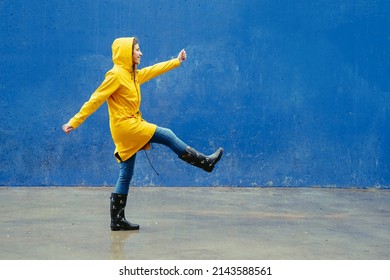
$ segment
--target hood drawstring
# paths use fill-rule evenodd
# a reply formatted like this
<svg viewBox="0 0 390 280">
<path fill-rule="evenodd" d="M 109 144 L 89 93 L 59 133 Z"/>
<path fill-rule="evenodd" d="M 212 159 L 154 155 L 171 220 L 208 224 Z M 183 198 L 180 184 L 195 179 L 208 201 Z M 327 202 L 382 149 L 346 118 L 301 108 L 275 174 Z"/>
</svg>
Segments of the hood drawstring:
<svg viewBox="0 0 390 280">
<path fill-rule="evenodd" d="M 152 164 L 150 160 L 146 151 L 145 149 L 144 152 L 149 163 L 151 167 L 157 175 L 158 177 L 160 175 L 156 170 Z"/>
</svg>

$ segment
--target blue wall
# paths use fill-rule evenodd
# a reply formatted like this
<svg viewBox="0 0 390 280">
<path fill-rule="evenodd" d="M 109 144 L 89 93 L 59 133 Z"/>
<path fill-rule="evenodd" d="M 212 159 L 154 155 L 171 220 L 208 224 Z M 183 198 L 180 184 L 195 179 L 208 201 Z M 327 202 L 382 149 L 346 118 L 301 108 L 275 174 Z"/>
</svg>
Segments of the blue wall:
<svg viewBox="0 0 390 280">
<path fill-rule="evenodd" d="M 143 86 L 143 114 L 147 120 L 172 129 L 189 144 L 207 153 L 222 145 L 226 154 L 213 173 L 209 174 L 184 164 L 166 147 L 156 146 L 147 154 L 160 175 L 156 175 L 149 165 L 144 153 L 139 153 L 133 184 L 139 186 L 300 186 L 390 188 L 390 137 L 389 116 L 390 94 L 390 1 L 336 0 L 292 1 L 262 0 L 245 1 L 187 0 L 160 1 L 150 0 L 82 1 L 0 0 L 0 63 L 1 67 L 0 94 L 1 125 L 0 130 L 0 185 L 86 185 L 114 185 L 119 169 L 113 155 L 114 148 L 109 131 L 107 108 L 105 104 L 75 132 L 66 137 L 60 126 L 74 115 L 102 81 L 105 73 L 111 66 L 111 43 L 115 37 L 137 35 L 144 55 L 142 65 L 146 66 L 176 56 L 183 46 L 187 51 L 188 60 L 183 66 Z"/>
</svg>

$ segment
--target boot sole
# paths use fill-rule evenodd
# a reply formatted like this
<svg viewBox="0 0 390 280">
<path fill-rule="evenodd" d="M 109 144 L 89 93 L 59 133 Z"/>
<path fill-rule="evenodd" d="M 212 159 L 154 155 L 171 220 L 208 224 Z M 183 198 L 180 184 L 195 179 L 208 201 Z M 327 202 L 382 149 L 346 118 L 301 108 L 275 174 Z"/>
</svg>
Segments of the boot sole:
<svg viewBox="0 0 390 280">
<path fill-rule="evenodd" d="M 111 231 L 122 231 L 135 230 L 139 230 L 139 227 L 135 228 L 120 228 L 122 227 L 118 228 L 112 228 L 111 226 Z"/>
</svg>

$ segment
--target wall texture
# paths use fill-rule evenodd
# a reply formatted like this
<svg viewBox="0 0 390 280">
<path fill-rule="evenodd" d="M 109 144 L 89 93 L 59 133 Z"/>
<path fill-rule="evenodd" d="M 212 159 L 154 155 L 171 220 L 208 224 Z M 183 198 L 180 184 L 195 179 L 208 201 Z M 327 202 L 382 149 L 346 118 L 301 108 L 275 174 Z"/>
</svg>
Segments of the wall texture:
<svg viewBox="0 0 390 280">
<path fill-rule="evenodd" d="M 139 152 L 133 186 L 303 186 L 377 188 L 390 188 L 390 135 L 389 116 L 390 94 L 390 2 L 386 0 L 369 1 L 359 0 L 325 0 L 301 1 L 254 0 L 250 1 L 184 0 L 160 1 L 144 0 L 82 1 L 4 0 L 0 2 L 0 65 L 1 69 L 0 90 L 1 125 L 0 130 L 0 185 L 11 186 L 64 186 L 84 185 L 89 186 L 115 185 L 118 169 L 109 132 L 107 108 L 105 104 L 76 131 L 68 136 L 62 132 L 61 125 L 74 115 L 102 81 L 107 70 L 111 68 L 111 43 L 116 37 L 137 35 L 143 54 L 142 67 L 176 56 L 183 47 L 187 50 L 188 60 L 183 66 L 144 85 L 142 113 L 147 120 L 169 128 L 189 144 L 209 154 L 219 146 L 225 147 L 225 155 L 213 173 L 209 174 L 184 164 L 167 147 L 156 146 L 147 154 L 160 175 L 154 174 L 143 152 Z"/>
</svg>

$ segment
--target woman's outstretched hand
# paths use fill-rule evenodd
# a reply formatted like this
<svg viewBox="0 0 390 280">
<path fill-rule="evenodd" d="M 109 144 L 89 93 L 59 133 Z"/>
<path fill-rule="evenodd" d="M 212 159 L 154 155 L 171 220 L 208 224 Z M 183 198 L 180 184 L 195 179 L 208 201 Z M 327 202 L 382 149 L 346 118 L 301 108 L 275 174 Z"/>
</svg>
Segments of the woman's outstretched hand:
<svg viewBox="0 0 390 280">
<path fill-rule="evenodd" d="M 64 124 L 62 127 L 63 131 L 67 134 L 69 134 L 73 129 L 73 127 L 68 124 Z"/>
<path fill-rule="evenodd" d="M 182 49 L 179 54 L 178 57 L 179 61 L 182 62 L 186 60 L 186 53 L 184 49 Z"/>
</svg>

